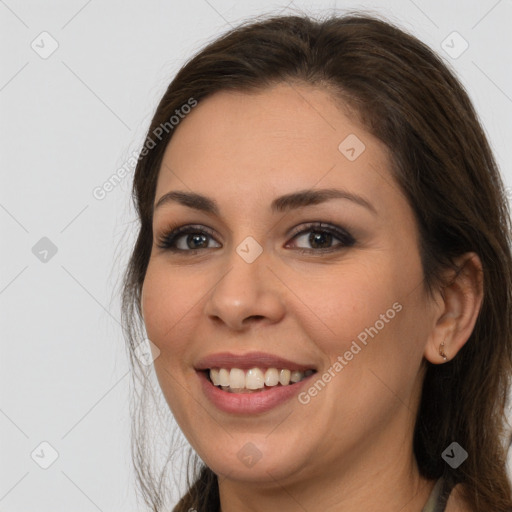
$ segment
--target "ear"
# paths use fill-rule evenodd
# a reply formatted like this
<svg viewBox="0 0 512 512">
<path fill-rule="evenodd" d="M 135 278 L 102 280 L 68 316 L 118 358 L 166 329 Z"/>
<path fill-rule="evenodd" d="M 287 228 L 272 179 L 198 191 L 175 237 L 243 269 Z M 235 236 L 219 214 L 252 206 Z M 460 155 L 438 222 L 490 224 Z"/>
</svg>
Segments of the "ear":
<svg viewBox="0 0 512 512">
<path fill-rule="evenodd" d="M 440 364 L 453 359 L 469 338 L 474 328 L 483 301 L 483 273 L 481 261 L 476 253 L 472 252 L 463 255 L 456 260 L 459 271 L 449 270 L 448 284 L 439 291 L 433 329 L 429 335 L 425 349 L 424 356 L 430 363 Z"/>
</svg>

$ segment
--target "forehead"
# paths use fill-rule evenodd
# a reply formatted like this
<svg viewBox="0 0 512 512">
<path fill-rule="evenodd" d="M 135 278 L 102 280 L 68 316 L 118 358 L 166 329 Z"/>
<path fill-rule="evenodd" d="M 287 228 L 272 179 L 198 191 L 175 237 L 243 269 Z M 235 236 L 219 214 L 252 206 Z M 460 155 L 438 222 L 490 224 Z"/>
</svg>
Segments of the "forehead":
<svg viewBox="0 0 512 512">
<path fill-rule="evenodd" d="M 302 189 L 338 187 L 372 198 L 375 203 L 383 202 L 385 194 L 402 196 L 391 175 L 387 148 L 343 109 L 325 89 L 302 85 L 279 84 L 254 93 L 223 91 L 204 99 L 178 126 L 166 150 L 158 179 L 156 198 L 173 189 L 188 190 L 215 196 L 220 204 L 238 202 L 242 196 L 248 209 L 252 203 L 271 202 L 273 197 Z"/>
</svg>

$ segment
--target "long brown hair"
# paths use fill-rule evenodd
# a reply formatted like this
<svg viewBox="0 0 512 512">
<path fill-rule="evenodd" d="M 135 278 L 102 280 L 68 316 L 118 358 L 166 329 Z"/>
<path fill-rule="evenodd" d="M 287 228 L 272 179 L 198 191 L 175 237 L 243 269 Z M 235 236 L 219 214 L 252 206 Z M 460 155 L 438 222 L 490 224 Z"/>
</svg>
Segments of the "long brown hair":
<svg viewBox="0 0 512 512">
<path fill-rule="evenodd" d="M 135 380 L 142 379 L 144 390 L 152 390 L 134 352 L 141 337 L 141 291 L 152 247 L 152 215 L 157 179 L 165 149 L 174 131 L 170 126 L 155 139 L 155 130 L 169 122 L 174 112 L 193 98 L 198 102 L 220 90 L 253 91 L 280 82 L 313 84 L 326 87 L 341 104 L 348 105 L 370 131 L 387 146 L 392 156 L 394 177 L 406 195 L 419 225 L 425 290 L 442 286 L 442 270 L 453 266 L 456 257 L 472 250 L 478 254 L 483 264 L 484 300 L 472 335 L 454 359 L 440 366 L 424 361 L 427 368 L 414 433 L 414 453 L 422 476 L 431 480 L 443 476 L 453 484 L 462 483 L 463 497 L 473 511 L 511 512 L 512 494 L 506 467 L 508 425 L 505 414 L 512 368 L 512 259 L 510 246 L 511 226 L 509 208 L 502 181 L 486 137 L 465 89 L 440 58 L 420 40 L 376 16 L 354 13 L 343 16 L 330 16 L 320 20 L 301 15 L 265 17 L 245 22 L 206 46 L 177 73 L 158 105 L 147 134 L 150 150 L 142 152 L 134 174 L 133 199 L 140 224 L 138 236 L 124 277 L 122 295 L 122 318 Z M 165 471 L 155 474 L 146 455 L 145 432 L 138 432 L 146 399 L 134 408 L 133 453 L 141 493 L 154 512 L 163 510 Z M 188 491 L 173 510 L 177 512 L 219 510 L 218 484 L 216 475 L 196 458 L 191 482 L 187 468 Z M 440 456 L 454 440 L 469 453 L 467 460 L 454 470 Z"/>
</svg>

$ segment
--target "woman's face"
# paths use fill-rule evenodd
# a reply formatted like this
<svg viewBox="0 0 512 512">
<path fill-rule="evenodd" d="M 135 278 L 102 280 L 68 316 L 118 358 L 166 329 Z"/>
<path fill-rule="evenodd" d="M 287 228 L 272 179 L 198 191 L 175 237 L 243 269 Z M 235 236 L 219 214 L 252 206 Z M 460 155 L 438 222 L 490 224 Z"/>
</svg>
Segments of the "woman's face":
<svg viewBox="0 0 512 512">
<path fill-rule="evenodd" d="M 142 306 L 148 337 L 161 351 L 154 363 L 159 384 L 180 427 L 201 458 L 218 474 L 242 482 L 291 482 L 367 467 L 368 476 L 391 464 L 410 463 L 414 422 L 423 373 L 421 364 L 433 325 L 434 310 L 424 290 L 417 229 L 411 209 L 391 175 L 387 148 L 335 105 L 328 92 L 308 86 L 281 84 L 255 94 L 220 92 L 204 100 L 182 121 L 167 148 L 158 178 L 155 205 L 169 192 L 181 192 L 181 196 L 169 197 L 155 208 L 153 226 L 154 243 L 143 287 Z M 203 368 L 223 369 L 213 375 L 235 388 L 235 392 L 212 385 Z M 191 226 L 190 231 L 168 239 L 168 248 L 158 247 L 171 226 Z M 248 391 L 240 386 L 260 386 L 266 381 L 265 388 Z M 288 377 L 302 381 L 285 385 Z"/>
</svg>

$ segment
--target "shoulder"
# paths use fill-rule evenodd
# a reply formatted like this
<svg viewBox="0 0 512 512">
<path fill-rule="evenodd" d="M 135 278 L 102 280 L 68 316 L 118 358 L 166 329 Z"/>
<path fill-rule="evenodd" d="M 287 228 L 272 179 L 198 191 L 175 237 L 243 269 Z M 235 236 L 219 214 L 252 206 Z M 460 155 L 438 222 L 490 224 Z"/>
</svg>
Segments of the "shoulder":
<svg viewBox="0 0 512 512">
<path fill-rule="evenodd" d="M 462 491 L 463 489 L 462 484 L 458 483 L 452 490 L 446 505 L 445 512 L 472 512 L 462 497 Z"/>
</svg>

